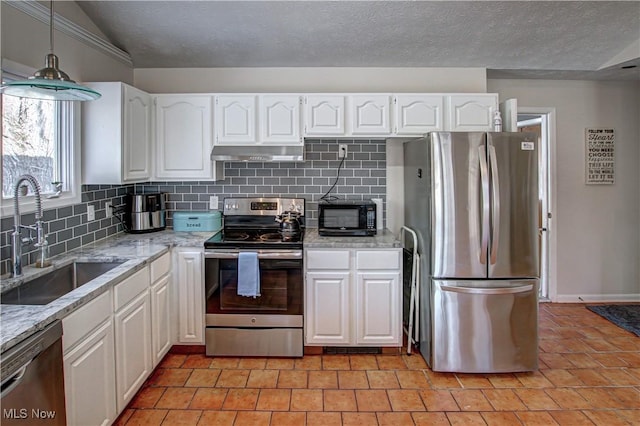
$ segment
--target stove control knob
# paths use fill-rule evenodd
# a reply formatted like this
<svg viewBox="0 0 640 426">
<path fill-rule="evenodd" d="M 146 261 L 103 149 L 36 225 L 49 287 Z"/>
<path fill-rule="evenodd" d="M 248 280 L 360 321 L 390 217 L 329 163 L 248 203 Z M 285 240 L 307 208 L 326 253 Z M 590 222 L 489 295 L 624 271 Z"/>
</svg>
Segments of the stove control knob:
<svg viewBox="0 0 640 426">
<path fill-rule="evenodd" d="M 254 324 L 255 324 L 257 320 L 256 319 L 254 316 L 252 319 L 251 317 L 251 323 Z"/>
</svg>

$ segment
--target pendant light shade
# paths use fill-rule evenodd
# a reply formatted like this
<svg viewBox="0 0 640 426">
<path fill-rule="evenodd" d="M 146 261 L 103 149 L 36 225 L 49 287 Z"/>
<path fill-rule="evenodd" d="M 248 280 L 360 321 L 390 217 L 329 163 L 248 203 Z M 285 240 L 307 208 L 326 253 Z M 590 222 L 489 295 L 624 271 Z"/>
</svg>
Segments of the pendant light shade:
<svg viewBox="0 0 640 426">
<path fill-rule="evenodd" d="M 50 1 L 50 47 L 51 53 L 47 54 L 45 67 L 35 72 L 34 75 L 25 80 L 13 81 L 1 86 L 0 87 L 0 92 L 4 94 L 26 98 L 61 101 L 87 101 L 97 99 L 101 97 L 100 93 L 76 83 L 63 71 L 58 68 L 58 58 L 53 52 L 53 0 Z"/>
</svg>

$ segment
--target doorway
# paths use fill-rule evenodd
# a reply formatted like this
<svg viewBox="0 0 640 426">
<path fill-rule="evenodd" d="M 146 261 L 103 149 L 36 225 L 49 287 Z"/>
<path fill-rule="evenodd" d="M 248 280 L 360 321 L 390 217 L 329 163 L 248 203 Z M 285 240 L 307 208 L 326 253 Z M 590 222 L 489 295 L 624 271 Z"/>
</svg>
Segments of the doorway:
<svg viewBox="0 0 640 426">
<path fill-rule="evenodd" d="M 519 132 L 531 132 L 537 134 L 540 140 L 539 159 L 539 224 L 540 290 L 539 295 L 540 301 L 554 301 L 556 295 L 555 250 L 556 233 L 553 227 L 554 197 L 554 184 L 555 170 L 554 166 L 555 138 L 555 108 L 536 108 L 518 107 L 517 126 Z"/>
</svg>

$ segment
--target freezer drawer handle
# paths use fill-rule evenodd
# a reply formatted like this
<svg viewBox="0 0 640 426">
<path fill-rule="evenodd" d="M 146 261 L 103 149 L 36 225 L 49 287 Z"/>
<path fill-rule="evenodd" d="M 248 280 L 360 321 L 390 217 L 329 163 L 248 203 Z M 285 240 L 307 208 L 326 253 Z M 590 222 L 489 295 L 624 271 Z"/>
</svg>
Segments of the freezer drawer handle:
<svg viewBox="0 0 640 426">
<path fill-rule="evenodd" d="M 511 294 L 522 293 L 530 291 L 533 289 L 533 285 L 529 284 L 529 285 L 507 288 L 475 288 L 471 287 L 451 286 L 445 285 L 441 286 L 442 291 L 446 291 L 469 294 L 492 295 Z"/>
</svg>

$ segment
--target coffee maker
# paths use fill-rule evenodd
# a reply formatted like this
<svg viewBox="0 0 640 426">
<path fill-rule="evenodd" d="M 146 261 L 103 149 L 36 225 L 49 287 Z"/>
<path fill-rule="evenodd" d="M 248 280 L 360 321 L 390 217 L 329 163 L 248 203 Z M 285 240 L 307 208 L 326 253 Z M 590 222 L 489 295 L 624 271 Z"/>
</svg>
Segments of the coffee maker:
<svg viewBox="0 0 640 426">
<path fill-rule="evenodd" d="M 166 210 L 165 205 L 166 197 L 166 193 L 147 193 L 145 194 L 127 194 L 126 198 L 125 223 L 125 231 L 132 233 L 144 233 L 164 230 L 166 227 Z"/>
</svg>

